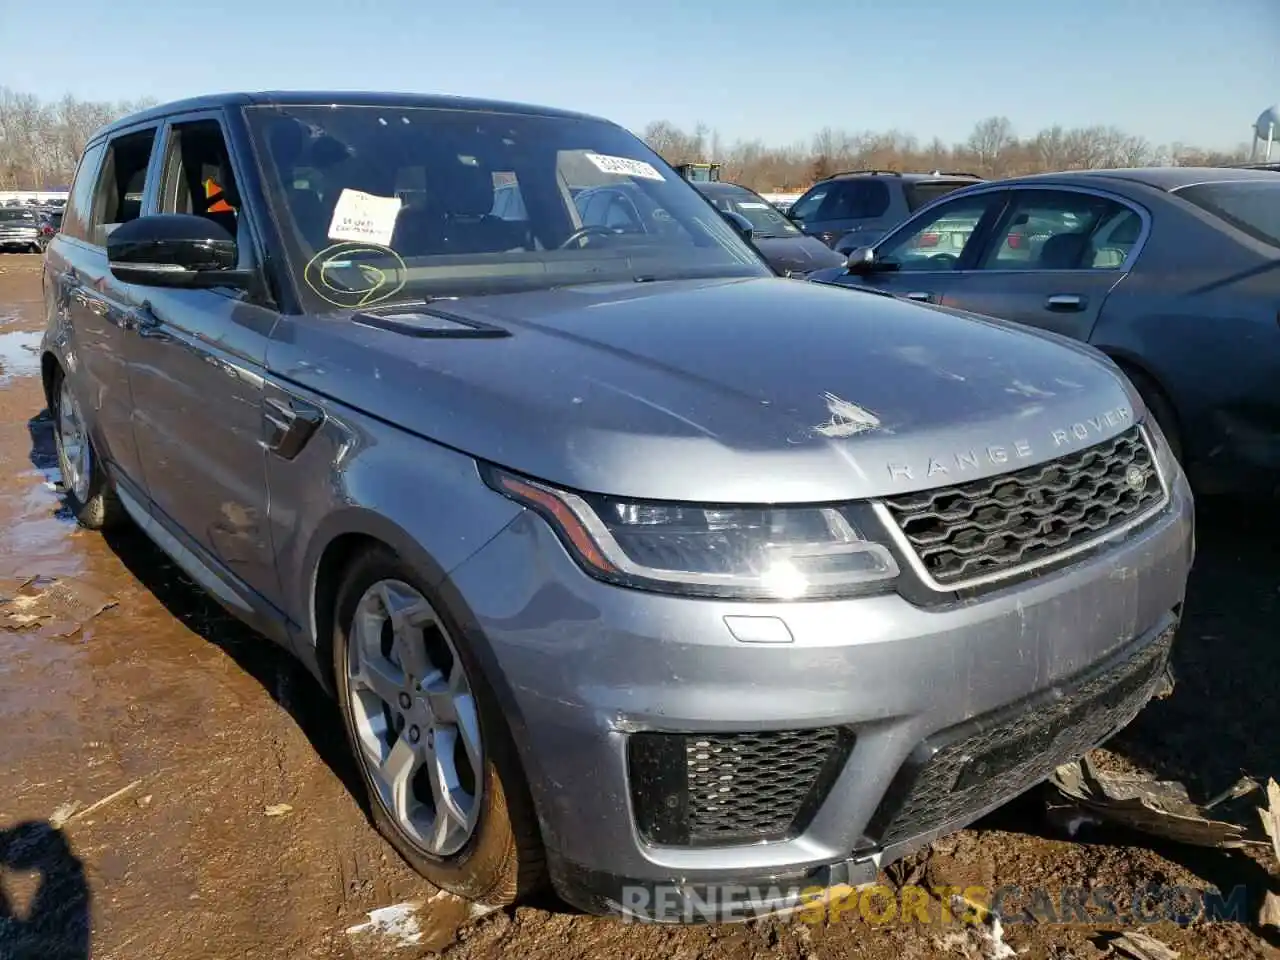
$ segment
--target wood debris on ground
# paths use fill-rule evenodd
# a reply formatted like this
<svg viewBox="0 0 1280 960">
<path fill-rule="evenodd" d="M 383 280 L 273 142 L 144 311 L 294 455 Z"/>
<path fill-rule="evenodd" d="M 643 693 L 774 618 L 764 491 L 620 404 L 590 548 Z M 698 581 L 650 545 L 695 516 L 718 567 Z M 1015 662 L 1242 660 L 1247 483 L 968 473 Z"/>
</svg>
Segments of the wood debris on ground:
<svg viewBox="0 0 1280 960">
<path fill-rule="evenodd" d="M 1243 825 L 1212 819 L 1204 815 L 1204 808 L 1191 801 L 1184 785 L 1174 781 L 1161 781 L 1140 775 L 1100 772 L 1087 755 L 1081 759 L 1058 767 L 1049 781 L 1066 799 L 1098 819 L 1184 844 L 1230 849 L 1252 846 L 1261 842 Z"/>
<path fill-rule="evenodd" d="M 1274 779 L 1269 779 L 1266 790 L 1267 806 L 1258 810 L 1264 831 L 1270 840 L 1276 860 L 1280 862 L 1280 787 Z M 1269 891 L 1265 894 L 1259 917 L 1259 924 L 1280 929 L 1280 895 L 1273 891 Z"/>
<path fill-rule="evenodd" d="M 1180 954 L 1162 942 L 1147 934 L 1136 931 L 1127 931 L 1109 940 L 1108 945 L 1114 953 L 1131 960 L 1178 960 Z"/>
</svg>

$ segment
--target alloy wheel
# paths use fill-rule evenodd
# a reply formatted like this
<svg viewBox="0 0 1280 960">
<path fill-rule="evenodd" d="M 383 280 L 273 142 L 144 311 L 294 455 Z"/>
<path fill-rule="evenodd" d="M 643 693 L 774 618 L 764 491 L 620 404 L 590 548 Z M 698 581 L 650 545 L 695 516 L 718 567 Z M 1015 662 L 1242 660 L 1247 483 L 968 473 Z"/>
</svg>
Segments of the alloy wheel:
<svg viewBox="0 0 1280 960">
<path fill-rule="evenodd" d="M 57 437 L 60 467 L 64 488 L 70 491 L 79 503 L 84 504 L 88 499 L 92 465 L 90 445 L 79 408 L 67 380 L 63 378 L 60 389 L 57 423 Z"/>
<path fill-rule="evenodd" d="M 412 842 L 433 857 L 445 858 L 459 851 L 474 833 L 480 809 L 484 761 L 477 709 L 466 670 L 449 635 L 427 599 L 413 587 L 399 580 L 382 580 L 367 588 L 356 607 L 348 639 L 346 681 L 358 752 L 382 805 Z"/>
</svg>

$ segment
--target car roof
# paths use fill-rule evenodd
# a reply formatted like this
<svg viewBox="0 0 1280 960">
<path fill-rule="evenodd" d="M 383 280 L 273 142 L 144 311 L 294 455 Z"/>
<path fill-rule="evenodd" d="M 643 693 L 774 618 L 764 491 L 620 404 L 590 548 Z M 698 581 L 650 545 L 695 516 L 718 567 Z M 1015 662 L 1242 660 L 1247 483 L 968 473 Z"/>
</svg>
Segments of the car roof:
<svg viewBox="0 0 1280 960">
<path fill-rule="evenodd" d="M 737 183 L 726 181 L 691 181 L 696 188 L 704 192 L 716 192 L 745 191 L 755 194 L 754 190 Z"/>
<path fill-rule="evenodd" d="M 531 104 L 456 96 L 389 92 L 317 91 L 297 90 L 221 93 L 167 102 L 126 116 L 100 129 L 95 135 L 97 139 L 138 123 L 161 118 L 174 114 L 202 110 L 261 105 L 301 106 L 306 105 L 339 106 L 377 106 L 391 108 L 428 108 L 592 120 L 611 122 L 592 115 Z"/>
<path fill-rule="evenodd" d="M 860 177 L 892 177 L 906 182 L 958 180 L 980 182 L 985 180 L 978 175 L 959 171 L 908 172 L 869 169 L 861 170 L 845 171 L 833 174 L 819 182 L 823 182 Z"/>
<path fill-rule="evenodd" d="M 1159 190 L 1170 191 L 1195 184 L 1210 182 L 1263 180 L 1271 183 L 1274 175 L 1267 171 L 1229 167 L 1161 167 L 1078 170 L 1028 175 L 989 182 L 994 185 L 1045 184 L 1114 186 L 1128 183 L 1139 184 Z"/>
</svg>

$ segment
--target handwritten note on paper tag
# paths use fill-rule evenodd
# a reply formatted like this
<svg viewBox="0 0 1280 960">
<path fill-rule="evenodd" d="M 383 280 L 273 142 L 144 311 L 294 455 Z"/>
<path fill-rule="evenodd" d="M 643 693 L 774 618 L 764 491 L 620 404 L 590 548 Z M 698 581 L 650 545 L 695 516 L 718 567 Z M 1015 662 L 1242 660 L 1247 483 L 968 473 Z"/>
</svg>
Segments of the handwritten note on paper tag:
<svg viewBox="0 0 1280 960">
<path fill-rule="evenodd" d="M 390 246 L 396 223 L 402 204 L 400 197 L 382 197 L 350 189 L 344 189 L 337 202 L 328 230 L 328 238 L 338 241 L 365 242 L 380 246 Z"/>
<path fill-rule="evenodd" d="M 603 172 L 627 176 L 632 176 L 661 181 L 665 179 L 661 173 L 649 163 L 629 158 L 586 152 L 585 158 Z"/>
</svg>

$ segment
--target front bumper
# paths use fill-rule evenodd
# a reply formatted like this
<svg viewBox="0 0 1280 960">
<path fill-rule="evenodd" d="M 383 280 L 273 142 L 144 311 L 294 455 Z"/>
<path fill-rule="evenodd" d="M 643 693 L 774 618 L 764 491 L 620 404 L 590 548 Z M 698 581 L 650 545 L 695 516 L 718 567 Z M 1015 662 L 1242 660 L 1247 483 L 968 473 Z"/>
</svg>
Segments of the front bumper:
<svg viewBox="0 0 1280 960">
<path fill-rule="evenodd" d="M 582 573 L 541 518 L 526 512 L 451 575 L 451 599 L 502 700 L 529 782 L 557 889 L 565 899 L 592 912 L 636 912 L 634 890 L 740 884 L 748 909 L 792 907 L 775 896 L 746 895 L 746 886 L 791 890 L 873 879 L 878 868 L 1004 803 L 1130 721 L 1158 683 L 1181 606 L 1193 552 L 1193 511 L 1189 488 L 1179 474 L 1164 512 L 1096 555 L 1044 576 L 945 607 L 919 607 L 896 595 L 833 602 L 741 603 L 663 596 L 601 584 Z M 656 767 L 637 766 L 633 745 L 646 734 L 679 734 L 704 760 L 736 735 L 748 735 L 754 750 L 781 731 L 839 730 L 844 740 L 824 741 L 835 761 L 803 767 L 814 783 L 792 828 L 764 841 L 709 842 L 653 829 L 653 793 L 675 806 Z M 783 642 L 742 642 L 729 631 L 725 617 L 751 617 L 759 638 Z M 779 784 L 799 757 L 793 739 L 776 769 Z"/>
</svg>

